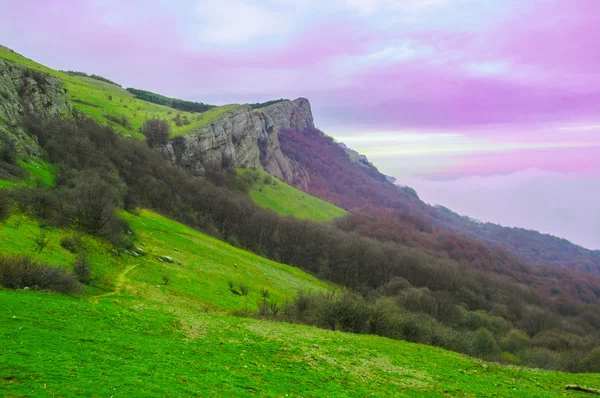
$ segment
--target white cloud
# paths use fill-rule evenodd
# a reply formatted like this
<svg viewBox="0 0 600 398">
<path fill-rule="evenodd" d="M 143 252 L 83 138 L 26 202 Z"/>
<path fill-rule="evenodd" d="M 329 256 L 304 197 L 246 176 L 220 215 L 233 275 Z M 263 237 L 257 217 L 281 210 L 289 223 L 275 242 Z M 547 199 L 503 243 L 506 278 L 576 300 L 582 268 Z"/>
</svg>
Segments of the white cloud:
<svg viewBox="0 0 600 398">
<path fill-rule="evenodd" d="M 364 14 L 372 14 L 379 11 L 392 10 L 408 12 L 414 12 L 425 11 L 433 8 L 434 9 L 448 4 L 450 0 L 344 0 L 347 6 Z"/>
<path fill-rule="evenodd" d="M 490 61 L 488 62 L 470 63 L 464 66 L 465 70 L 471 74 L 482 77 L 491 76 L 495 76 L 504 74 L 509 71 L 509 63 L 502 61 Z"/>
<path fill-rule="evenodd" d="M 242 0 L 218 0 L 220 1 L 202 2 L 196 7 L 196 14 L 199 18 L 200 30 L 197 38 L 202 42 L 213 44 L 240 44 L 270 36 L 277 32 L 280 34 L 289 28 L 289 15 L 269 6 L 262 6 L 255 3 Z"/>
<path fill-rule="evenodd" d="M 597 217 L 597 207 L 600 202 L 600 175 L 588 176 L 576 174 L 544 171 L 531 169 L 507 175 L 481 176 L 471 176 L 449 181 L 434 181 L 411 177 L 400 178 L 399 183 L 410 186 L 415 189 L 424 201 L 431 204 L 440 204 L 453 210 L 462 215 L 467 215 L 474 218 L 507 226 L 531 229 L 565 238 L 577 244 L 593 249 L 600 249 L 600 217 Z"/>
</svg>

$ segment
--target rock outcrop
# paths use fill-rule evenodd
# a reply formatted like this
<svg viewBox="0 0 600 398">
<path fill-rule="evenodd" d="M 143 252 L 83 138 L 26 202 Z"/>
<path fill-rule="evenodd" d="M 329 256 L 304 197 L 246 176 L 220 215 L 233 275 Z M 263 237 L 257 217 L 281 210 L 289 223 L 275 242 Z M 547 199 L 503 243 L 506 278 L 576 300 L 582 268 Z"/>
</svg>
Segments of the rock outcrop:
<svg viewBox="0 0 600 398">
<path fill-rule="evenodd" d="M 68 94 L 61 81 L 57 77 L 0 59 L 0 147 L 8 145 L 16 149 L 18 157 L 35 156 L 40 155 L 40 148 L 29 135 L 25 134 L 21 127 L 22 117 L 27 114 L 33 114 L 37 117 L 46 118 L 57 116 L 69 116 L 73 113 Z"/>
<path fill-rule="evenodd" d="M 200 176 L 212 171 L 240 167 L 253 167 L 262 168 L 269 173 L 279 178 L 302 188 L 306 188 L 308 184 L 308 174 L 299 164 L 285 156 L 280 148 L 278 136 L 281 129 L 294 129 L 301 130 L 314 126 L 309 101 L 303 98 L 293 101 L 287 101 L 275 104 L 265 108 L 254 110 L 248 105 L 242 105 L 231 110 L 223 118 L 184 136 L 177 137 L 162 149 L 173 164 L 177 164 Z"/>
<path fill-rule="evenodd" d="M 286 101 L 274 104 L 267 107 L 258 109 L 257 111 L 266 114 L 272 119 L 274 124 L 280 129 L 290 129 L 300 131 L 310 128 L 315 128 L 310 102 L 305 98 L 299 98 L 293 101 Z"/>
</svg>

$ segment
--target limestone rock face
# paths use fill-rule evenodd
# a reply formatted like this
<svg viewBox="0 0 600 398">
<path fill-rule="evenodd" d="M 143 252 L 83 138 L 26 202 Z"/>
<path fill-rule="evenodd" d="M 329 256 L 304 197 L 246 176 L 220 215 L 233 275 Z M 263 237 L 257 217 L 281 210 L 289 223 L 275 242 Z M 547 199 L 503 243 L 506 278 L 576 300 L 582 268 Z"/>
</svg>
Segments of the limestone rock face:
<svg viewBox="0 0 600 398">
<path fill-rule="evenodd" d="M 279 129 L 290 129 L 300 131 L 310 128 L 315 128 L 310 102 L 305 98 L 299 98 L 293 101 L 287 101 L 279 103 L 257 110 L 270 116 Z"/>
<path fill-rule="evenodd" d="M 27 114 L 33 114 L 38 117 L 45 118 L 57 116 L 72 116 L 72 110 L 68 94 L 61 81 L 57 78 L 48 74 L 31 69 L 0 59 L 0 148 L 9 145 L 16 150 L 19 157 L 34 156 L 39 156 L 41 151 L 39 147 L 31 137 L 26 134 L 20 126 L 22 117 Z"/>
<path fill-rule="evenodd" d="M 71 115 L 72 110 L 68 94 L 62 83 L 58 78 L 45 73 L 23 67 L 0 59 L 0 118 L 9 123 L 18 123 L 25 113 L 31 113 L 43 118 L 65 115 Z"/>
<path fill-rule="evenodd" d="M 302 188 L 306 188 L 308 184 L 308 174 L 300 165 L 285 156 L 280 149 L 278 135 L 281 128 L 303 129 L 314 125 L 309 102 L 305 99 L 278 103 L 266 108 L 254 110 L 248 105 L 242 105 L 229 111 L 223 118 L 184 136 L 174 138 L 163 148 L 158 149 L 166 154 L 172 163 L 182 166 L 200 177 L 208 172 L 240 167 L 253 167 L 262 168 L 269 173 L 279 178 Z"/>
</svg>

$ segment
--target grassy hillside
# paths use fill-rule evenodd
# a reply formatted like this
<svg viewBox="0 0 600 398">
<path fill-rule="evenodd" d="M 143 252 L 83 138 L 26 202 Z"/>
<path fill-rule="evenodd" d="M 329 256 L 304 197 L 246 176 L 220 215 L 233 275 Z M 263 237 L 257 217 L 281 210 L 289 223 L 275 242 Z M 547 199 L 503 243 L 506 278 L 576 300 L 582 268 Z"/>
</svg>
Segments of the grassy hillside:
<svg viewBox="0 0 600 398">
<path fill-rule="evenodd" d="M 0 362 L 0 387 L 7 396 L 123 396 L 270 396 L 274 397 L 427 396 L 488 396 L 521 397 L 584 396 L 564 391 L 565 384 L 598 385 L 598 375 L 576 375 L 500 366 L 486 363 L 436 348 L 382 338 L 321 330 L 303 326 L 238 318 L 201 311 L 176 301 L 165 301 L 122 295 L 77 298 L 34 292 L 0 290 L 0 336 L 2 343 Z M 159 293 L 165 288 L 148 286 Z"/>
<path fill-rule="evenodd" d="M 85 114 L 101 123 L 109 126 L 127 136 L 142 138 L 139 129 L 146 119 L 157 118 L 170 120 L 172 135 L 181 135 L 195 130 L 220 118 L 224 114 L 238 105 L 228 105 L 215 108 L 203 113 L 193 113 L 180 111 L 164 106 L 151 103 L 133 98 L 133 95 L 121 87 L 94 79 L 81 76 L 73 76 L 46 67 L 0 46 L 0 57 L 12 62 L 59 77 L 63 82 L 70 95 L 73 108 Z M 190 124 L 178 126 L 172 121 L 179 114 L 186 117 Z"/>
<path fill-rule="evenodd" d="M 254 182 L 249 192 L 252 199 L 258 206 L 265 208 L 270 208 L 282 215 L 288 215 L 303 219 L 309 219 L 320 222 L 327 222 L 337 217 L 343 216 L 346 212 L 342 209 L 327 202 L 295 188 L 280 180 L 273 177 L 261 170 L 240 169 L 239 172 L 243 174 L 248 174 L 253 173 L 257 174 Z"/>
<path fill-rule="evenodd" d="M 18 163 L 23 170 L 23 176 L 16 181 L 0 179 L 0 189 L 4 188 L 9 189 L 21 187 L 33 187 L 37 186 L 48 187 L 54 185 L 54 176 L 56 171 L 53 165 L 40 159 L 29 159 L 26 161 L 22 160 L 18 160 Z"/>
<path fill-rule="evenodd" d="M 572 383 L 593 386 L 599 384 L 597 375 L 566 374 L 489 364 L 441 349 L 377 337 L 328 331 L 298 325 L 232 317 L 231 312 L 256 309 L 261 289 L 268 289 L 273 299 L 281 303 L 300 290 L 328 290 L 330 286 L 295 268 L 273 262 L 236 248 L 144 209 L 138 215 L 121 213 L 135 232 L 135 243 L 147 252 L 146 256 L 114 255 L 108 242 L 82 235 L 83 247 L 94 267 L 92 287 L 88 287 L 82 296 L 69 296 L 33 291 L 0 289 L 0 339 L 2 346 L 0 361 L 0 387 L 6 396 L 303 396 L 567 396 L 564 385 Z M 33 239 L 41 230 L 37 222 L 23 215 L 14 214 L 0 225 L 0 252 L 4 254 L 28 254 L 56 266 L 69 267 L 76 255 L 60 246 L 61 238 L 73 236 L 74 231 L 47 228 L 50 244 L 39 254 L 33 249 Z M 243 296 L 230 292 L 229 281 L 237 291 L 241 283 L 249 287 L 249 295 Z M 161 261 L 160 256 L 172 256 L 173 263 Z"/>
<path fill-rule="evenodd" d="M 149 211 L 143 211 L 137 216 L 127 213 L 121 214 L 135 232 L 138 245 L 149 254 L 140 258 L 129 255 L 113 256 L 109 244 L 95 238 L 83 236 L 84 245 L 94 268 L 94 287 L 90 291 L 112 291 L 117 285 L 156 298 L 153 290 L 156 285 L 162 286 L 161 294 L 166 295 L 160 299 L 183 301 L 203 309 L 238 310 L 247 306 L 255 308 L 262 289 L 267 289 L 275 300 L 282 301 L 293 296 L 297 290 L 319 290 L 328 288 L 326 284 L 296 268 L 276 263 L 234 247 Z M 73 236 L 73 231 L 46 228 L 51 243 L 39 254 L 35 254 L 33 240 L 42 231 L 36 221 L 21 215 L 14 215 L 0 225 L 0 254 L 31 254 L 48 263 L 68 268 L 77 256 L 60 246 L 61 238 Z M 231 292 L 229 288 L 230 280 L 238 291 L 239 284 L 246 284 L 250 290 L 248 296 L 240 296 Z M 170 263 L 159 260 L 159 256 L 170 256 L 174 262 Z M 123 285 L 123 271 L 127 272 L 127 284 Z M 169 285 L 164 285 L 163 276 L 170 278 Z"/>
</svg>

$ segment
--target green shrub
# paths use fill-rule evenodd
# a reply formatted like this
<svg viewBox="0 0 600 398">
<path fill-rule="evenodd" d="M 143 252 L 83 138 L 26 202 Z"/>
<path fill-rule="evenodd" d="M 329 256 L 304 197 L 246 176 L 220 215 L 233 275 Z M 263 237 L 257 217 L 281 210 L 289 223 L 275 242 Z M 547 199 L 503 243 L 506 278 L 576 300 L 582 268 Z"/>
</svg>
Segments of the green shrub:
<svg viewBox="0 0 600 398">
<path fill-rule="evenodd" d="M 509 352 L 513 354 L 517 354 L 530 344 L 530 338 L 524 333 L 516 329 L 511 329 L 500 341 L 500 347 L 505 351 Z"/>
<path fill-rule="evenodd" d="M 475 338 L 473 342 L 473 350 L 476 355 L 481 356 L 487 358 L 491 358 L 499 352 L 496 342 L 492 334 L 489 330 L 484 328 L 479 328 L 475 333 Z"/>
<path fill-rule="evenodd" d="M 81 249 L 82 245 L 81 238 L 77 235 L 69 235 L 71 236 L 66 236 L 60 239 L 60 246 L 72 253 L 76 253 Z"/>
<path fill-rule="evenodd" d="M 522 360 L 523 364 L 528 366 L 533 367 L 543 368 L 551 370 L 556 370 L 560 369 L 561 361 L 560 355 L 557 353 L 548 349 L 540 347 L 529 347 L 524 349 L 520 356 Z"/>
<path fill-rule="evenodd" d="M 92 266 L 88 259 L 82 256 L 78 256 L 73 263 L 72 267 L 73 269 L 73 273 L 81 283 L 85 284 L 89 284 L 91 280 Z"/>
<path fill-rule="evenodd" d="M 38 254 L 42 252 L 47 246 L 50 242 L 52 237 L 48 235 L 48 231 L 44 228 L 40 228 L 38 232 L 33 236 L 32 240 L 34 245 L 34 249 Z"/>
<path fill-rule="evenodd" d="M 240 284 L 239 287 L 240 294 L 243 296 L 247 296 L 249 292 L 249 290 L 248 286 L 244 284 Z"/>
</svg>

